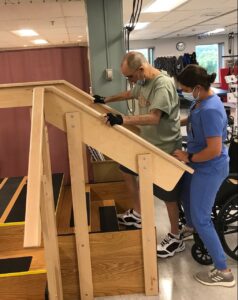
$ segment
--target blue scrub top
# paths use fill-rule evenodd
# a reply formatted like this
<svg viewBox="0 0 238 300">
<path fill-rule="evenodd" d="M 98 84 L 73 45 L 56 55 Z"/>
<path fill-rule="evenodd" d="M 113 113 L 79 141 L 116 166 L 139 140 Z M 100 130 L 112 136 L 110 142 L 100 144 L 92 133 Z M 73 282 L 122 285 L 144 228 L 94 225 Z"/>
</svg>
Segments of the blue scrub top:
<svg viewBox="0 0 238 300">
<path fill-rule="evenodd" d="M 223 104 L 218 96 L 214 94 L 201 102 L 199 108 L 194 108 L 196 101 L 193 102 L 191 106 L 190 111 L 188 118 L 187 129 L 188 138 L 187 143 L 187 148 L 189 153 L 196 153 L 202 150 L 207 146 L 206 142 L 206 138 L 211 137 L 222 137 L 223 145 L 221 155 L 211 160 L 203 162 L 196 163 L 197 167 L 200 166 L 210 166 L 214 165 L 218 166 L 221 162 L 221 164 L 228 160 L 228 148 L 224 143 L 226 139 L 227 135 L 227 116 Z"/>
</svg>

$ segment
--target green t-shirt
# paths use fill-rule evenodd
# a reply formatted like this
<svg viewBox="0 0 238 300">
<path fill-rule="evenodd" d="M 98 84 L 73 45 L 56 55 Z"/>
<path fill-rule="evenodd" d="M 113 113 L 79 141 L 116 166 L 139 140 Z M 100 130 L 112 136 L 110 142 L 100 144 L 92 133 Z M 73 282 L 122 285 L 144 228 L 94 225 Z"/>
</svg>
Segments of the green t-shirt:
<svg viewBox="0 0 238 300">
<path fill-rule="evenodd" d="M 141 130 L 141 136 L 148 141 L 161 149 L 166 152 L 170 154 L 176 149 L 181 148 L 180 120 L 179 111 L 179 100 L 175 86 L 171 78 L 161 72 L 158 76 L 151 80 L 149 80 L 142 86 L 136 83 L 131 91 L 133 98 L 138 99 L 139 109 L 139 115 L 149 114 L 152 109 L 157 109 L 162 111 L 161 119 L 158 125 L 146 125 L 140 126 Z"/>
</svg>

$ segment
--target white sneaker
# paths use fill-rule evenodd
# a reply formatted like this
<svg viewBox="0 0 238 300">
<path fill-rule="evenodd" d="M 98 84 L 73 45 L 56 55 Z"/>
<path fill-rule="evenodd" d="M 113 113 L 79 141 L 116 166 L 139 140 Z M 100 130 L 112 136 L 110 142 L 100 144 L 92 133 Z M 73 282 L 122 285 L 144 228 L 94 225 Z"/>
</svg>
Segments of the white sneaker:
<svg viewBox="0 0 238 300">
<path fill-rule="evenodd" d="M 174 256 L 176 252 L 180 252 L 184 250 L 185 249 L 185 245 L 181 237 L 181 235 L 179 239 L 174 236 L 173 234 L 169 233 L 168 233 L 166 237 L 163 240 L 157 247 L 157 256 L 163 258 Z"/>
<path fill-rule="evenodd" d="M 141 223 L 141 217 L 139 213 L 137 213 L 134 209 L 130 209 L 125 212 L 126 213 L 121 214 L 117 214 L 118 222 L 120 224 L 125 226 L 130 227 L 142 228 Z"/>
</svg>

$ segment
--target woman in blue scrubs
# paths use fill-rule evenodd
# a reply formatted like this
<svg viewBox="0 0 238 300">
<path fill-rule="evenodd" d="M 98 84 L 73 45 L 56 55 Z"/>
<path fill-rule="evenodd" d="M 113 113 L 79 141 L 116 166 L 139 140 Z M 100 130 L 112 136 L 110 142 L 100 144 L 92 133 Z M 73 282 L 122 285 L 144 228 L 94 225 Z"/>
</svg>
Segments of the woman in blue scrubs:
<svg viewBox="0 0 238 300">
<path fill-rule="evenodd" d="M 211 214 L 217 192 L 224 179 L 228 176 L 229 170 L 229 163 L 228 150 L 224 142 L 226 138 L 227 122 L 227 116 L 223 105 L 219 97 L 214 94 L 210 86 L 215 80 L 216 73 L 209 75 L 205 69 L 197 65 L 189 65 L 178 75 L 177 79 L 183 92 L 184 97 L 192 102 L 188 118 L 181 120 L 181 125 L 186 125 L 188 138 L 187 147 L 187 152 L 180 150 L 174 151 L 174 156 L 180 160 L 189 164 L 195 170 L 193 175 L 186 173 L 184 177 L 181 199 L 184 207 L 186 221 L 188 226 L 195 229 L 199 235 L 213 260 L 215 268 L 208 272 L 200 272 L 194 276 L 200 282 L 206 285 L 217 285 L 230 287 L 235 285 L 234 277 L 231 271 L 227 266 L 225 253 L 211 219 Z"/>
</svg>

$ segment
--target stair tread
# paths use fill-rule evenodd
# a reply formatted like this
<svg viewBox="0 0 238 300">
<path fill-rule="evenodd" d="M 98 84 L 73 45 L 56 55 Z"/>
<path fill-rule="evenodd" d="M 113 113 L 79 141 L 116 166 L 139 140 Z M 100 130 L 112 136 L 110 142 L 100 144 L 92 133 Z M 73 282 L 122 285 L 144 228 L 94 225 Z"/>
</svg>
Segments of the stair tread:
<svg viewBox="0 0 238 300">
<path fill-rule="evenodd" d="M 29 271 L 32 260 L 32 256 L 25 256 L 21 257 L 17 257 L 5 258 L 0 258 L 0 274 L 12 273 L 23 272 Z"/>
<path fill-rule="evenodd" d="M 8 259 L 22 257 L 27 257 L 31 256 L 32 258 L 31 264 L 30 266 L 30 270 L 44 269 L 47 267 L 45 266 L 44 249 L 42 248 L 25 248 L 27 249 L 8 251 L 4 251 L 0 252 L 0 260 L 3 259 Z"/>
<path fill-rule="evenodd" d="M 17 189 L 23 178 L 24 177 L 10 177 L 12 178 L 8 178 L 6 182 L 0 191 L 0 219 L 8 205 Z"/>
<path fill-rule="evenodd" d="M 17 222 L 23 222 L 25 219 L 26 200 L 27 190 L 27 186 L 25 183 L 19 191 L 19 195 L 13 199 L 13 196 L 21 183 L 24 177 L 13 177 L 8 179 L 3 186 L 0 191 L 0 221 L 1 219 L 1 215 L 7 215 L 3 218 L 2 222 L 6 223 Z M 56 209 L 60 195 L 61 189 L 63 183 L 64 173 L 53 173 L 52 176 L 53 188 L 54 204 Z M 12 206 L 9 208 L 10 203 L 12 200 Z M 4 210 L 8 210 L 7 212 Z"/>
</svg>

